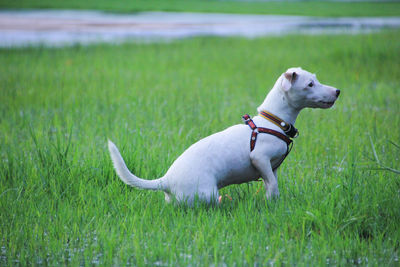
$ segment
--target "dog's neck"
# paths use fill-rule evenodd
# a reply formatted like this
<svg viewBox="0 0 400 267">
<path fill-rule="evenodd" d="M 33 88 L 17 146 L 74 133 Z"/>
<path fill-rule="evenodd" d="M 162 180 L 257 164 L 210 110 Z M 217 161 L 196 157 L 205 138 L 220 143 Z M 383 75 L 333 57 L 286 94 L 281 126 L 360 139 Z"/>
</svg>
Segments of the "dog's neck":
<svg viewBox="0 0 400 267">
<path fill-rule="evenodd" d="M 297 117 L 301 109 L 296 108 L 289 104 L 288 100 L 281 88 L 281 78 L 277 80 L 274 86 L 268 94 L 265 99 L 263 103 L 257 108 L 258 112 L 264 110 L 269 112 L 280 118 L 286 122 L 294 125 Z"/>
</svg>

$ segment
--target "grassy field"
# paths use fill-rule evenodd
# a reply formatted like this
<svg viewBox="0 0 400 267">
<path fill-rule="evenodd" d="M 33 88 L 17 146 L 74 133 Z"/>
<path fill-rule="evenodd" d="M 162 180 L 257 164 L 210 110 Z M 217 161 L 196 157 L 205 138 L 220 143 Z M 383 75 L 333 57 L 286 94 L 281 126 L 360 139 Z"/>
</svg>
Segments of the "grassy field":
<svg viewBox="0 0 400 267">
<path fill-rule="evenodd" d="M 399 170 L 400 119 L 400 32 L 387 32 L 378 34 L 353 36 L 289 36 L 249 40 L 238 38 L 199 38 L 163 44 L 127 44 L 119 46 L 103 45 L 57 49 L 42 48 L 0 49 L 0 265 L 95 265 L 224 266 L 297 265 L 302 266 L 341 265 L 399 266 L 400 242 L 400 176 L 392 172 L 381 170 L 374 159 L 371 141 L 382 164 Z M 240 116 L 246 112 L 253 115 L 278 76 L 290 66 L 300 66 L 317 74 L 321 82 L 341 88 L 342 94 L 335 107 L 329 110 L 306 110 L 300 114 L 296 125 L 300 132 L 293 149 L 279 171 L 280 199 L 266 202 L 261 184 L 256 182 L 222 189 L 234 199 L 226 200 L 217 208 L 204 207 L 186 208 L 165 204 L 162 193 L 136 190 L 123 184 L 114 173 L 106 147 L 107 136 L 120 147 L 129 168 L 138 176 L 153 179 L 163 175 L 175 158 L 196 140 L 234 124 L 241 123 Z"/>
<path fill-rule="evenodd" d="M 112 1 L 106 0 L 72 0 L 68 1 L 58 0 L 0 0 L 0 8 L 14 9 L 25 8 L 45 8 L 68 9 L 92 9 L 116 12 L 166 11 L 211 12 L 234 13 L 267 14 L 296 15 L 319 16 L 332 16 L 336 17 L 353 16 L 400 16 L 400 2 L 388 2 L 384 1 L 370 2 L 342 2 L 320 1 L 265 1 L 238 1 L 198 0 L 137 0 L 133 1 L 119 0 Z"/>
</svg>

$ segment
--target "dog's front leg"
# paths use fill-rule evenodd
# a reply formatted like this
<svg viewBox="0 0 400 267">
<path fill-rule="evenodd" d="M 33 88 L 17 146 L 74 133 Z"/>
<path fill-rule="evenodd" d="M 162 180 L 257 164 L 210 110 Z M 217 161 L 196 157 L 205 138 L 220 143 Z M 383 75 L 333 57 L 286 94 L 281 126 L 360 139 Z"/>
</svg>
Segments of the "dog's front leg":
<svg viewBox="0 0 400 267">
<path fill-rule="evenodd" d="M 271 166 L 271 162 L 270 158 L 253 156 L 251 158 L 253 166 L 259 171 L 262 177 L 266 190 L 266 195 L 267 199 L 271 199 L 273 197 L 279 197 L 279 191 L 277 182 L 276 171 L 273 171 Z"/>
</svg>

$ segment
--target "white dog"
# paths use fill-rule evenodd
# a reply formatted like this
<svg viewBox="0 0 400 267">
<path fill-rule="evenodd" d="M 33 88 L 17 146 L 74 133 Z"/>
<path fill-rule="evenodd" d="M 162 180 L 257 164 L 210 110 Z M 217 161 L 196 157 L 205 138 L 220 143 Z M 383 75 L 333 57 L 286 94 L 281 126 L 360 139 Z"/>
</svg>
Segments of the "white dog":
<svg viewBox="0 0 400 267">
<path fill-rule="evenodd" d="M 178 202 L 184 202 L 191 204 L 196 198 L 208 202 L 218 202 L 219 196 L 219 189 L 229 185 L 253 181 L 262 178 L 266 188 L 266 197 L 268 198 L 280 196 L 277 184 L 277 169 L 289 151 L 290 137 L 294 137 L 297 132 L 293 125 L 300 111 L 305 107 L 318 108 L 331 108 L 341 92 L 333 87 L 324 85 L 319 82 L 315 75 L 299 68 L 291 68 L 281 75 L 264 101 L 258 108 L 259 115 L 252 120 L 248 116 L 244 117 L 246 124 L 235 125 L 205 138 L 190 146 L 182 155 L 178 157 L 163 177 L 153 180 L 147 180 L 139 178 L 131 173 L 128 169 L 116 146 L 108 140 L 108 146 L 115 169 L 122 181 L 129 185 L 143 189 L 156 190 L 163 190 L 165 194 L 165 199 L 169 202 L 173 194 Z"/>
</svg>

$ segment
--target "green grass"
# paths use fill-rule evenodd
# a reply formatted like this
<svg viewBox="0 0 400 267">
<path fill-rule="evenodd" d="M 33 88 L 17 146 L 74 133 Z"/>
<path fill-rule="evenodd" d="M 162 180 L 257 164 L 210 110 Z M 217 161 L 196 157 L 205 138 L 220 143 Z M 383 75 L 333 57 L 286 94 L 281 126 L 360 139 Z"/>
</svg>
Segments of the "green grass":
<svg viewBox="0 0 400 267">
<path fill-rule="evenodd" d="M 345 16 L 400 16 L 400 2 L 388 2 L 384 1 L 370 2 L 341 2 L 319 1 L 265 1 L 227 1 L 205 0 L 136 0 L 132 1 L 120 0 L 111 1 L 107 0 L 72 0 L 68 1 L 58 0 L 42 0 L 38 1 L 34 0 L 0 0 L 0 8 L 16 9 L 23 8 L 45 8 L 68 9 L 92 9 L 116 12 L 166 11 L 211 12 L 234 13 L 272 14 L 291 15 L 324 16 L 344 17 Z"/>
<path fill-rule="evenodd" d="M 388 141 L 400 144 L 400 52 L 400 35 L 397 31 L 369 35 L 347 36 L 289 36 L 249 40 L 237 38 L 199 38 L 163 44 L 127 44 L 119 46 L 103 45 L 57 49 L 35 48 L 0 50 L 0 265 L 117 265 L 208 266 L 212 264 L 229 266 L 280 265 L 319 266 L 328 264 L 345 265 L 398 266 L 400 238 L 400 176 L 390 171 L 375 170 L 370 136 L 382 163 L 400 170 L 400 151 Z M 184 208 L 166 204 L 161 192 L 142 191 L 128 187 L 119 180 L 113 170 L 106 147 L 107 136 L 118 145 L 130 169 L 138 176 L 153 179 L 163 175 L 175 158 L 196 140 L 234 124 L 241 123 L 240 116 L 246 112 L 253 115 L 278 76 L 290 66 L 300 66 L 317 74 L 321 82 L 341 88 L 342 94 L 334 108 L 327 110 L 303 110 L 295 126 L 301 131 L 293 150 L 279 170 L 280 199 L 266 202 L 263 189 L 257 193 L 260 183 L 231 186 L 221 190 L 234 198 L 216 208 L 204 207 Z"/>
</svg>

